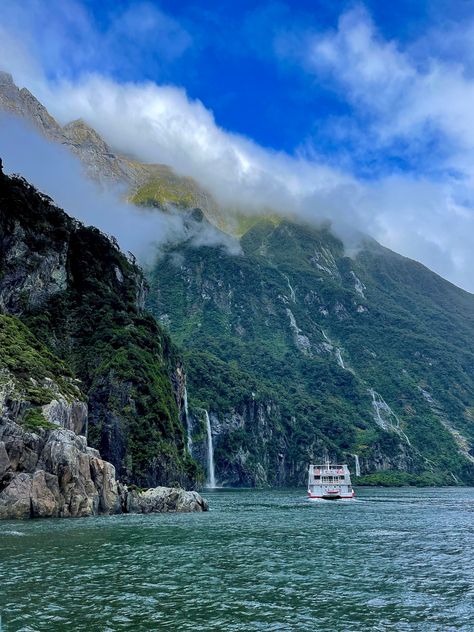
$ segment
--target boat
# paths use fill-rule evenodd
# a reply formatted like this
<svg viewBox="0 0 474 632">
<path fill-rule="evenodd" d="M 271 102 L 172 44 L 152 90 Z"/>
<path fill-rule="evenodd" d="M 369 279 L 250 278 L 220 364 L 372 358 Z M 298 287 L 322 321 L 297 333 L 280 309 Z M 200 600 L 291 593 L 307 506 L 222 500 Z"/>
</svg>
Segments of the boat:
<svg viewBox="0 0 474 632">
<path fill-rule="evenodd" d="M 352 485 L 350 476 L 350 472 L 346 464 L 333 464 L 328 461 L 320 465 L 310 465 L 308 475 L 308 500 L 318 500 L 322 499 L 327 500 L 352 499 L 355 495 Z"/>
</svg>

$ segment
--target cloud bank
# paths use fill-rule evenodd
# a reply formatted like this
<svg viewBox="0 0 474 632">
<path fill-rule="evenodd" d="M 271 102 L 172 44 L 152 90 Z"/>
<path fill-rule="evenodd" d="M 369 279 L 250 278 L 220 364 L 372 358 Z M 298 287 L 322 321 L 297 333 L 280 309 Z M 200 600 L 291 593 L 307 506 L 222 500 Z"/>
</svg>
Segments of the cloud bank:
<svg viewBox="0 0 474 632">
<path fill-rule="evenodd" d="M 386 41 L 377 31 L 368 14 L 360 7 L 341 16 L 337 29 L 329 32 L 307 32 L 283 46 L 282 36 L 275 35 L 275 64 L 284 56 L 300 66 L 313 82 L 315 76 L 342 94 L 355 115 L 364 120 L 364 128 L 350 132 L 357 147 L 353 159 L 382 152 L 396 154 L 402 145 L 410 168 L 361 178 L 349 160 L 326 160 L 308 138 L 293 155 L 263 148 L 251 140 L 223 129 L 202 102 L 190 99 L 182 88 L 150 82 L 133 83 L 94 72 L 82 72 L 65 79 L 59 72 L 51 79 L 36 65 L 24 44 L 29 38 L 18 39 L 10 23 L 8 38 L 0 39 L 0 54 L 7 67 L 36 94 L 62 124 L 80 116 L 93 126 L 113 148 L 145 161 L 166 163 L 182 174 L 190 175 L 212 192 L 222 206 L 250 213 L 262 213 L 271 210 L 313 220 L 328 218 L 367 233 L 394 250 L 418 260 L 456 284 L 474 292 L 474 210 L 474 127 L 471 123 L 474 106 L 474 81 L 465 62 L 430 58 L 402 48 L 394 41 Z M 338 131 L 342 144 L 349 133 L 341 121 Z M 83 32 L 92 27 L 84 16 Z M 192 45 L 183 34 L 182 46 Z M 91 216 L 88 222 L 99 223 Z"/>
<path fill-rule="evenodd" d="M 308 158 L 304 155 L 291 156 L 261 148 L 250 140 L 223 130 L 216 123 L 211 113 L 198 101 L 191 101 L 182 90 L 170 86 L 120 84 L 100 76 L 90 76 L 75 83 L 63 83 L 50 88 L 45 100 L 61 121 L 80 115 L 93 125 L 112 146 L 125 153 L 131 153 L 145 161 L 167 163 L 182 174 L 191 175 L 214 195 L 223 207 L 236 208 L 245 213 L 262 213 L 272 209 L 283 214 L 291 214 L 315 221 L 328 217 L 336 224 L 349 224 L 371 235 L 389 247 L 405 255 L 419 260 L 435 271 L 467 289 L 474 290 L 471 272 L 474 267 L 472 193 L 468 175 L 447 178 L 442 181 L 407 173 L 388 176 L 368 181 L 360 181 L 351 173 Z"/>
<path fill-rule="evenodd" d="M 151 263 L 164 244 L 189 240 L 198 246 L 206 245 L 223 246 L 232 254 L 238 254 L 240 250 L 238 243 L 230 237 L 223 235 L 212 226 L 197 221 L 170 206 L 167 212 L 140 208 L 124 202 L 121 189 L 106 190 L 85 176 L 80 162 L 69 150 L 47 140 L 22 120 L 10 115 L 0 115 L 0 155 L 4 160 L 4 173 L 16 173 L 22 176 L 42 192 L 46 192 L 58 206 L 87 225 L 92 225 L 116 239 L 122 250 L 132 252 L 145 265 Z"/>
</svg>

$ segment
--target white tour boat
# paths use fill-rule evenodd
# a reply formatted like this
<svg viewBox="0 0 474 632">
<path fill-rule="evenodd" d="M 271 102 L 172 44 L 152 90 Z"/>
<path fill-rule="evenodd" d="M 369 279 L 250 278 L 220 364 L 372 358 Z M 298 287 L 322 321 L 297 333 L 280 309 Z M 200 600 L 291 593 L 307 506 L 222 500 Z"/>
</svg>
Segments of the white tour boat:
<svg viewBox="0 0 474 632">
<path fill-rule="evenodd" d="M 323 499 L 327 500 L 342 499 L 354 499 L 355 493 L 352 487 L 349 469 L 346 464 L 341 465 L 337 464 L 331 464 L 329 461 L 321 465 L 309 465 L 308 488 L 308 499 L 311 500 Z"/>
</svg>

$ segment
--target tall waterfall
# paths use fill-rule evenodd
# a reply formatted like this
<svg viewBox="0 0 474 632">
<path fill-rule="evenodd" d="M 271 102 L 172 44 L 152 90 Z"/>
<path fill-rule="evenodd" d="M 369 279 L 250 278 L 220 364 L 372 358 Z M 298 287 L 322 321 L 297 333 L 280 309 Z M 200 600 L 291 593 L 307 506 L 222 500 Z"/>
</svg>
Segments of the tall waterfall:
<svg viewBox="0 0 474 632">
<path fill-rule="evenodd" d="M 189 454 L 192 455 L 192 448 L 193 444 L 192 439 L 192 427 L 190 418 L 189 414 L 187 389 L 185 385 L 183 398 L 184 400 L 184 407 L 186 424 L 187 434 L 187 449 Z"/>
<path fill-rule="evenodd" d="M 355 474 L 358 478 L 361 474 L 360 466 L 359 459 L 359 458 L 357 454 L 353 454 L 353 456 L 355 460 Z"/>
<path fill-rule="evenodd" d="M 211 426 L 209 414 L 207 410 L 205 410 L 205 416 L 207 433 L 208 447 L 207 463 L 208 467 L 208 474 L 207 487 L 212 488 L 216 487 L 215 473 L 214 460 L 213 441 L 212 436 Z"/>
</svg>

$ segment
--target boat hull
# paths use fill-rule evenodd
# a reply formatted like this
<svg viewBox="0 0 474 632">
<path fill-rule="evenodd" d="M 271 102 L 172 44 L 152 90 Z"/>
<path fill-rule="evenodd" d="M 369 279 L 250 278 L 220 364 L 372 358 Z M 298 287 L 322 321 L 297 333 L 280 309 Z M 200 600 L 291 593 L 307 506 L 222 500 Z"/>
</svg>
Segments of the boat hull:
<svg viewBox="0 0 474 632">
<path fill-rule="evenodd" d="M 309 495 L 308 493 L 308 500 L 312 501 L 321 500 L 350 500 L 354 499 L 355 495 L 356 494 L 344 495 L 329 495 L 321 496 Z"/>
</svg>

